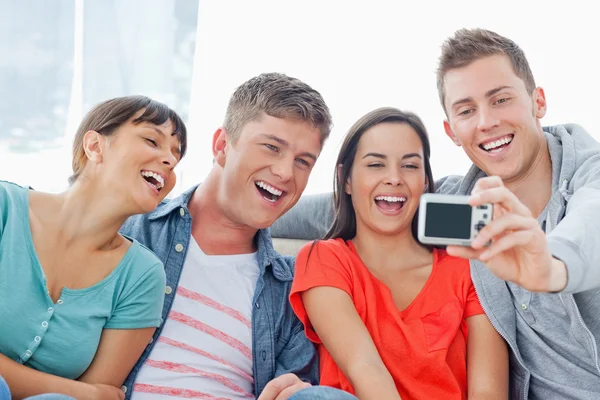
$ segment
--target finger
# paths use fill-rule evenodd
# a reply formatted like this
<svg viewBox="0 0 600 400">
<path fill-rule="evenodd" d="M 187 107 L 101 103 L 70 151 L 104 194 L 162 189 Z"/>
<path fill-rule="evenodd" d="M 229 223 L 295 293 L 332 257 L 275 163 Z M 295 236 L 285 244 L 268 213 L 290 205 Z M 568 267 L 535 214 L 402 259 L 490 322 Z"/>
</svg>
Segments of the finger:
<svg viewBox="0 0 600 400">
<path fill-rule="evenodd" d="M 257 400 L 272 400 L 276 398 L 279 394 L 287 388 L 294 385 L 298 383 L 304 383 L 294 374 L 289 373 L 279 376 L 268 382 L 260 395 Z"/>
<path fill-rule="evenodd" d="M 462 258 L 469 259 L 479 259 L 479 255 L 486 250 L 474 249 L 470 247 L 456 246 L 447 246 L 446 250 L 449 255 Z"/>
<path fill-rule="evenodd" d="M 310 387 L 311 385 L 310 383 L 300 382 L 298 383 L 293 385 L 289 387 L 288 387 L 281 392 L 279 394 L 275 399 L 276 400 L 286 400 L 291 396 L 297 392 L 303 389 Z"/>
<path fill-rule="evenodd" d="M 495 240 L 500 239 L 500 236 L 515 231 L 531 230 L 534 229 L 539 228 L 537 221 L 531 217 L 526 217 L 514 214 L 509 214 L 491 222 L 480 231 L 472 243 L 472 247 L 475 249 L 483 248 L 490 240 Z"/>
<path fill-rule="evenodd" d="M 531 212 L 510 190 L 505 187 L 497 187 L 484 190 L 470 197 L 469 204 L 473 206 L 477 206 L 486 203 L 490 203 L 501 206 L 510 212 L 524 216 L 531 216 Z"/>
<path fill-rule="evenodd" d="M 498 187 L 502 187 L 504 186 L 503 182 L 501 178 L 497 176 L 488 176 L 490 177 L 485 177 L 478 180 L 474 186 L 471 192 L 472 194 L 476 194 L 487 189 Z"/>
<path fill-rule="evenodd" d="M 481 261 L 485 262 L 505 251 L 509 250 L 517 246 L 521 246 L 525 245 L 531 241 L 534 235 L 533 231 L 529 230 L 524 230 L 511 233 L 504 236 L 497 241 L 493 242 L 491 246 L 481 253 L 480 258 Z"/>
</svg>

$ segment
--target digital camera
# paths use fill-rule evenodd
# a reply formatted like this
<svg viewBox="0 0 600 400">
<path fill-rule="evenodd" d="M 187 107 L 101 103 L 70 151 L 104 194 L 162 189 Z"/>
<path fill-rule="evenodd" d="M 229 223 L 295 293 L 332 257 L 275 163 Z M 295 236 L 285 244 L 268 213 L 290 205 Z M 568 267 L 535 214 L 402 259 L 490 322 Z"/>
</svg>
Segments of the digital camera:
<svg viewBox="0 0 600 400">
<path fill-rule="evenodd" d="M 421 195 L 419 212 L 418 237 L 419 241 L 424 244 L 448 246 L 449 245 L 470 246 L 480 230 L 492 220 L 493 204 L 483 204 L 475 207 L 468 204 L 469 196 L 434 194 L 428 194 Z"/>
</svg>

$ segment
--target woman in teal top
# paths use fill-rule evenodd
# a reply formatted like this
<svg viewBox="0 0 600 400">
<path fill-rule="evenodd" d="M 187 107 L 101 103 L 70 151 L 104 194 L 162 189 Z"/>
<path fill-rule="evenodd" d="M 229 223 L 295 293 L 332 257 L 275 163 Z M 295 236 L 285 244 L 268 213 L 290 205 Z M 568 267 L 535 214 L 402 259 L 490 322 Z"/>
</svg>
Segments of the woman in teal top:
<svg viewBox="0 0 600 400">
<path fill-rule="evenodd" d="M 174 168 L 186 151 L 186 128 L 179 116 L 165 105 L 142 96 L 132 96 L 109 100 L 98 105 L 87 114 L 76 133 L 73 148 L 73 173 L 68 191 L 58 194 L 43 193 L 0 180 L 0 374 L 6 381 L 15 399 L 45 393 L 59 393 L 81 399 L 119 399 L 123 395 L 119 388 L 160 324 L 165 284 L 164 268 L 158 258 L 138 242 L 119 235 L 118 230 L 129 216 L 152 211 L 175 185 Z"/>
</svg>

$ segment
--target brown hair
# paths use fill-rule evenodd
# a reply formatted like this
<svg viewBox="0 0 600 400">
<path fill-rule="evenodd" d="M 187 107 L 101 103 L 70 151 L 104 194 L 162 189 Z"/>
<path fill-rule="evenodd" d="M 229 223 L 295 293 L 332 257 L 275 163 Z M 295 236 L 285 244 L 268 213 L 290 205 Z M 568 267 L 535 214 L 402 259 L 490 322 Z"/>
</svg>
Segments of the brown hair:
<svg viewBox="0 0 600 400">
<path fill-rule="evenodd" d="M 83 147 L 83 140 L 87 131 L 95 131 L 104 136 L 110 136 L 122 125 L 130 121 L 134 124 L 145 122 L 157 125 L 161 125 L 170 120 L 173 126 L 172 135 L 176 135 L 180 143 L 180 158 L 185 155 L 187 147 L 187 131 L 184 123 L 177 113 L 164 104 L 143 96 L 126 96 L 108 100 L 101 103 L 92 108 L 85 116 L 79 126 L 74 139 L 72 164 L 73 174 L 69 179 L 70 185 L 75 182 L 85 167 L 87 160 Z M 133 116 L 143 108 L 144 112 L 138 117 L 132 120 Z"/>
<path fill-rule="evenodd" d="M 406 124 L 413 128 L 419 137 L 423 146 L 424 163 L 427 185 L 426 192 L 434 193 L 434 182 L 430 162 L 430 143 L 426 129 L 422 121 L 416 114 L 389 107 L 385 107 L 371 111 L 358 120 L 350 129 L 346 135 L 336 162 L 336 166 L 342 166 L 336 169 L 334 176 L 334 222 L 323 239 L 340 238 L 350 241 L 356 234 L 356 217 L 351 198 L 344 190 L 344 186 L 350 175 L 360 139 L 367 130 L 381 123 L 401 123 Z M 418 209 L 412 221 L 412 229 L 413 235 L 417 240 L 418 216 Z"/>
<path fill-rule="evenodd" d="M 536 87 L 534 78 L 528 62 L 522 49 L 513 41 L 494 32 L 483 29 L 478 28 L 474 29 L 461 29 L 455 32 L 453 36 L 447 39 L 442 45 L 442 50 L 437 71 L 437 84 L 438 92 L 441 104 L 446 112 L 445 104 L 444 79 L 447 72 L 453 69 L 464 67 L 479 59 L 490 56 L 499 54 L 508 56 L 516 75 L 524 81 L 527 90 L 531 94 Z"/>
<path fill-rule="evenodd" d="M 273 117 L 291 119 L 306 122 L 320 130 L 321 136 L 321 145 L 328 138 L 332 125 L 332 119 L 328 108 L 319 92 L 300 80 L 280 73 L 264 73 L 248 80 L 237 88 L 230 99 L 226 113 L 224 127 L 234 142 L 245 124 L 259 119 L 263 113 Z"/>
</svg>

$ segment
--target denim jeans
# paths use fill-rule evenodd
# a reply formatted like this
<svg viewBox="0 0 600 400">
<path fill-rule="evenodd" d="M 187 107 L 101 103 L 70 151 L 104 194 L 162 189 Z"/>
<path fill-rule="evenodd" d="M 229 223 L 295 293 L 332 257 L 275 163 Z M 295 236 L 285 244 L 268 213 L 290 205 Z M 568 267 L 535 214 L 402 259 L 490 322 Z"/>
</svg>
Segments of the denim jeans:
<svg viewBox="0 0 600 400">
<path fill-rule="evenodd" d="M 297 392 L 288 398 L 288 400 L 359 400 L 354 396 L 341 390 L 325 386 L 313 386 L 308 388 L 301 390 Z"/>
<path fill-rule="evenodd" d="M 44 394 L 40 395 L 37 395 L 26 398 L 25 400 L 76 400 L 72 398 L 72 397 L 60 394 Z M 10 390 L 5 380 L 0 375 L 0 400 L 11 400 Z"/>
</svg>

